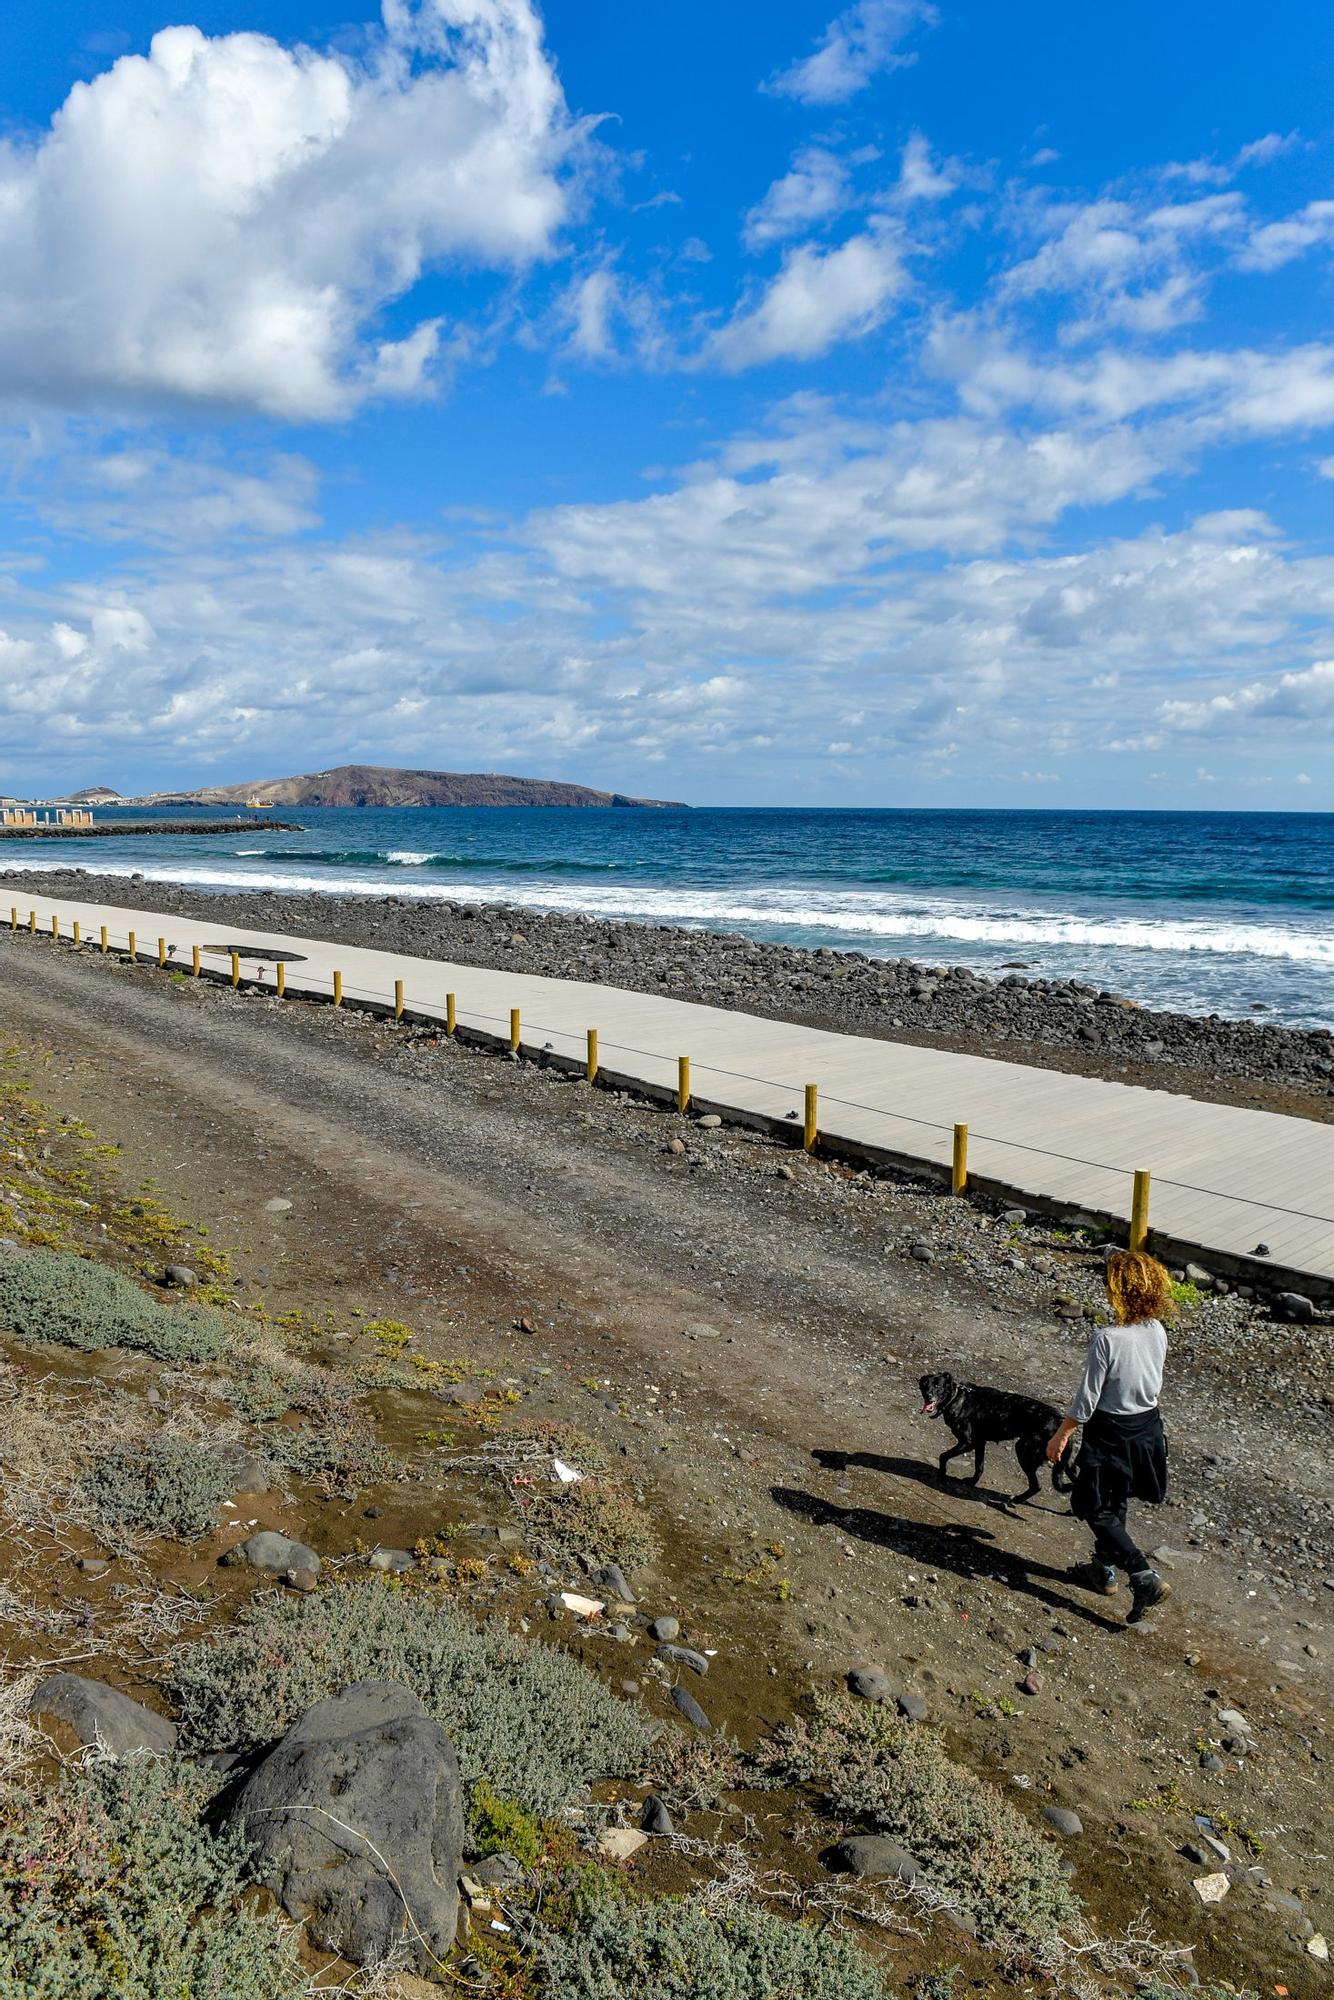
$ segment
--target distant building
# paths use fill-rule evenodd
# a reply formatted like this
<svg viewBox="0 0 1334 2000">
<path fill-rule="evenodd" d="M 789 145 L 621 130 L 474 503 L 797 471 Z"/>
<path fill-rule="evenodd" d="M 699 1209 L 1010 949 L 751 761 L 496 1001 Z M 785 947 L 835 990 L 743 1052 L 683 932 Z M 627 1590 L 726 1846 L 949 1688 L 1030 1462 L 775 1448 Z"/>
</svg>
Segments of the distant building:
<svg viewBox="0 0 1334 2000">
<path fill-rule="evenodd" d="M 53 818 L 51 810 L 45 810 L 40 819 L 33 807 L 17 804 L 0 806 L 0 828 L 66 827 L 73 828 L 91 827 L 94 823 L 92 812 L 84 807 L 55 807 Z"/>
</svg>

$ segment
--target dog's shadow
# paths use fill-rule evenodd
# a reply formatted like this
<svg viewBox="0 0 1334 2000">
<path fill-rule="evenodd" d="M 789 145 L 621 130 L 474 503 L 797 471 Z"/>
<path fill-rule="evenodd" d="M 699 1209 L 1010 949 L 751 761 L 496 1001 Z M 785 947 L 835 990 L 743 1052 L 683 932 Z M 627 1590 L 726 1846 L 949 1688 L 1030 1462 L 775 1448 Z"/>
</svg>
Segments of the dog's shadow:
<svg viewBox="0 0 1334 2000">
<path fill-rule="evenodd" d="M 992 1529 L 965 1523 L 930 1524 L 871 1508 L 840 1505 L 798 1488 L 775 1486 L 770 1493 L 779 1506 L 819 1527 L 832 1526 L 852 1537 L 889 1550 L 920 1567 L 948 1571 L 967 1583 L 999 1583 L 1060 1613 L 1077 1617 L 1107 1633 L 1122 1628 L 1068 1594 L 1067 1571 L 1006 1548 Z M 873 1453 L 818 1450 L 811 1455 L 825 1469 L 838 1471 L 854 1466 L 910 1479 L 943 1491 L 936 1469 L 914 1462 Z M 981 1489 L 964 1489 L 981 1498 Z"/>
<path fill-rule="evenodd" d="M 812 1451 L 812 1459 L 827 1471 L 841 1471 L 851 1468 L 861 1468 L 911 1480 L 958 1499 L 971 1500 L 1017 1516 L 1020 1505 L 1043 1512 L 1069 1513 L 1066 1505 L 1053 1510 L 1041 1505 L 1037 1496 L 1020 1504 L 1015 1495 L 948 1475 L 942 1477 L 936 1467 L 923 1461 L 887 1456 L 869 1451 L 848 1451 L 822 1448 Z"/>
</svg>

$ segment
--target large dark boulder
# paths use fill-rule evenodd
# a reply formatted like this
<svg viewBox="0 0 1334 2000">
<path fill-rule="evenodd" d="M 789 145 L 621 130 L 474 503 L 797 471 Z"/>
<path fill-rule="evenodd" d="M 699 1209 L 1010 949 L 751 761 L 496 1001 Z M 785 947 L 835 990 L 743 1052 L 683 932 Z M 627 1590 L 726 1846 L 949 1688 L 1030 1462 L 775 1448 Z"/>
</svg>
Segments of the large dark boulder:
<svg viewBox="0 0 1334 2000">
<path fill-rule="evenodd" d="M 83 1746 L 100 1746 L 114 1756 L 169 1755 L 176 1747 L 177 1725 L 103 1682 L 63 1671 L 45 1678 L 36 1689 L 29 1703 L 30 1714 L 63 1724 Z"/>
<path fill-rule="evenodd" d="M 313 1941 L 359 1965 L 384 1958 L 405 1938 L 418 1972 L 437 1975 L 455 1943 L 464 1829 L 462 1789 L 454 1747 L 410 1691 L 392 1682 L 372 1681 L 353 1684 L 309 1709 L 240 1787 L 227 1818 L 241 1823 L 255 1851 L 254 1872 L 293 1918 L 309 1921 Z"/>
</svg>

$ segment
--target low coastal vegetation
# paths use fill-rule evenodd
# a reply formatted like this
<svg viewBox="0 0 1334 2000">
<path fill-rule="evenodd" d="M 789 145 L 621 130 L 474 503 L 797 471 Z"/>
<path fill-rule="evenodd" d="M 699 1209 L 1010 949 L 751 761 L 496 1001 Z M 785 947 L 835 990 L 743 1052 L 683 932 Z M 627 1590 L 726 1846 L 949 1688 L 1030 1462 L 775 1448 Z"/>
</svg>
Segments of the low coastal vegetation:
<svg viewBox="0 0 1334 2000">
<path fill-rule="evenodd" d="M 295 2000 L 309 1989 L 291 1926 L 261 1914 L 246 1890 L 246 1844 L 236 1831 L 211 1832 L 200 1817 L 212 1788 L 200 1770 L 174 1760 L 141 1760 L 85 1762 L 44 1787 L 35 1780 L 0 1785 L 0 1991 L 19 2000 L 164 2000 L 168 1995 L 200 2000 Z"/>
<path fill-rule="evenodd" d="M 232 1631 L 181 1649 L 166 1685 L 180 1713 L 183 1744 L 202 1752 L 275 1741 L 310 1706 L 352 1682 L 386 1678 L 412 1690 L 456 1745 L 465 1785 L 484 1782 L 491 1791 L 539 1818 L 555 1817 L 591 1780 L 633 1775 L 647 1758 L 650 1734 L 640 1709 L 608 1692 L 592 1672 L 561 1650 L 527 1642 L 497 1622 L 481 1627 L 450 1601 L 397 1588 L 388 1580 L 374 1579 L 329 1588 L 309 1597 L 266 1595 L 251 1602 Z"/>
<path fill-rule="evenodd" d="M 23 1257 L 0 1260 L 0 1320 L 22 1340 L 51 1342 L 86 1351 L 115 1347 L 138 1350 L 161 1360 L 200 1362 L 214 1360 L 226 1342 L 228 1328 L 222 1316 L 209 1306 L 163 1305 L 122 1274 L 80 1257 L 52 1249 L 36 1248 Z"/>
<path fill-rule="evenodd" d="M 1056 1845 L 1035 1831 L 995 1788 L 950 1759 L 939 1732 L 923 1724 L 906 1722 L 887 1706 L 839 1697 L 815 1697 L 808 1714 L 782 1729 L 761 1748 L 759 1764 L 773 1779 L 811 1786 L 843 1821 L 895 1837 L 912 1854 L 924 1877 L 984 1940 L 1042 1961 L 1058 1957 L 1060 1933 L 1078 1919 L 1081 1907 L 1065 1876 Z"/>
<path fill-rule="evenodd" d="M 99 1457 L 83 1481 L 83 1491 L 97 1518 L 111 1528 L 129 1528 L 191 1540 L 203 1535 L 215 1525 L 221 1503 L 233 1485 L 226 1460 L 215 1450 L 188 1438 L 159 1435 L 132 1446 L 119 1446 Z"/>
</svg>

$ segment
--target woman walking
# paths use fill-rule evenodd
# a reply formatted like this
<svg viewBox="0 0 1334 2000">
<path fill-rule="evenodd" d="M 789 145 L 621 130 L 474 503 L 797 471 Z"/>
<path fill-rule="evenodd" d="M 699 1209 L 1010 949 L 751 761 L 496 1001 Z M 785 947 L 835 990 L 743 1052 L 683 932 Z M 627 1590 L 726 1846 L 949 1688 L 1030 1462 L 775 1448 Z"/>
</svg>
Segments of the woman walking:
<svg viewBox="0 0 1334 2000">
<path fill-rule="evenodd" d="M 1125 1524 L 1130 1499 L 1160 1504 L 1167 1492 L 1167 1451 L 1158 1405 L 1167 1341 L 1163 1318 L 1171 1307 L 1171 1281 L 1163 1266 L 1144 1252 L 1115 1251 L 1106 1260 L 1106 1285 L 1116 1324 L 1096 1330 L 1090 1339 L 1084 1375 L 1068 1414 L 1050 1440 L 1046 1454 L 1053 1466 L 1060 1460 L 1077 1428 L 1084 1427 L 1072 1492 L 1072 1511 L 1093 1530 L 1094 1559 L 1075 1568 L 1073 1578 L 1108 1596 L 1116 1592 L 1118 1566 L 1126 1571 L 1133 1595 L 1126 1623 L 1135 1623 L 1170 1594 L 1170 1588 L 1133 1541 Z"/>
</svg>

